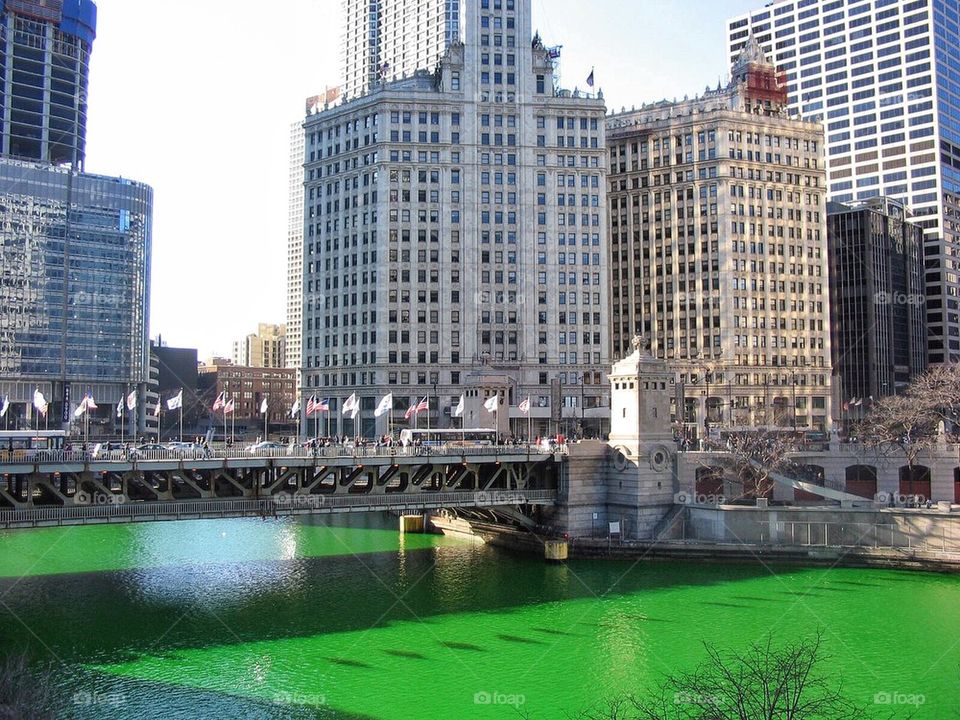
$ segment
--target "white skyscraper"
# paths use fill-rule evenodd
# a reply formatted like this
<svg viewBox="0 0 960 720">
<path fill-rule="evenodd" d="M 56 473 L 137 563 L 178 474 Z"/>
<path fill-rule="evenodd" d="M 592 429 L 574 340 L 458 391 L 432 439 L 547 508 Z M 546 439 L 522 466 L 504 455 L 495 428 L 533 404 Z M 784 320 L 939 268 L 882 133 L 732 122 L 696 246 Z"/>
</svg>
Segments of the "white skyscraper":
<svg viewBox="0 0 960 720">
<path fill-rule="evenodd" d="M 529 0 L 472 0 L 460 3 L 457 21 L 465 40 L 450 43 L 435 74 L 432 66 L 305 119 L 303 393 L 336 399 L 358 393 L 364 432 L 374 433 L 372 410 L 377 399 L 392 389 L 399 415 L 418 398 L 429 397 L 432 426 L 450 426 L 450 408 L 466 395 L 466 427 L 498 427 L 504 433 L 527 434 L 527 421 L 516 406 L 530 396 L 533 433 L 566 432 L 602 433 L 608 425 L 608 388 L 604 378 L 609 359 L 604 103 L 601 98 L 555 89 L 551 53 L 532 33 Z M 482 403 L 494 394 L 500 397 L 498 413 L 485 411 Z M 431 24 L 438 3 L 419 4 Z M 411 48 L 420 40 L 411 32 L 406 36 Z M 406 12 L 404 23 L 416 23 L 416 16 Z M 397 43 L 388 51 L 406 57 Z"/>
<path fill-rule="evenodd" d="M 461 18 L 467 0 L 343 0 L 344 29 L 343 58 L 344 91 L 347 99 L 356 98 L 382 82 L 412 76 L 417 69 L 434 70 L 449 45 L 456 41 L 461 41 Z M 500 6 L 500 0 L 493 4 Z"/>
<path fill-rule="evenodd" d="M 299 121 L 290 126 L 290 161 L 288 199 L 287 303 L 286 320 L 285 367 L 297 369 L 301 368 L 301 337 L 303 294 L 303 231 L 304 227 L 303 212 L 304 198 L 303 181 L 304 136 L 303 122 Z M 299 372 L 296 380 L 298 388 L 300 383 Z"/>
<path fill-rule="evenodd" d="M 825 124 L 829 198 L 840 203 L 883 195 L 906 203 L 925 232 L 926 244 L 924 255 L 930 363 L 960 360 L 960 146 L 960 94 L 955 80 L 960 69 L 957 3 L 938 0 L 779 0 L 728 21 L 729 53 L 732 62 L 752 34 L 788 77 L 790 110 Z"/>
</svg>

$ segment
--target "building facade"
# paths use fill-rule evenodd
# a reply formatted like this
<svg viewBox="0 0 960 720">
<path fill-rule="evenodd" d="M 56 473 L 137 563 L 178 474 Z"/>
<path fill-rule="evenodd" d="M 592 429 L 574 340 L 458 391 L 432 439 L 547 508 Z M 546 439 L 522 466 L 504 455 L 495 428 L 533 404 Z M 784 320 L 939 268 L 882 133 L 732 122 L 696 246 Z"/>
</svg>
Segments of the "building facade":
<svg viewBox="0 0 960 720">
<path fill-rule="evenodd" d="M 201 364 L 198 369 L 198 395 L 205 407 L 208 422 L 217 434 L 222 433 L 224 413 L 211 410 L 216 399 L 221 393 L 226 401 L 233 401 L 234 412 L 226 414 L 228 425 L 237 437 L 263 435 L 264 425 L 264 415 L 261 411 L 263 400 L 267 402 L 266 419 L 273 432 L 282 429 L 286 432 L 295 429 L 296 420 L 291 420 L 291 409 L 296 398 L 296 370 L 281 367 L 267 368 L 239 366 L 220 359 Z"/>
<path fill-rule="evenodd" d="M 344 97 L 355 99 L 385 82 L 411 76 L 418 70 L 434 70 L 448 47 L 455 42 L 461 41 L 461 16 L 473 2 L 469 0 L 343 0 L 342 11 L 344 16 L 343 57 Z M 488 0 L 487 4 L 500 10 L 504 7 L 514 11 L 514 0 Z"/>
<path fill-rule="evenodd" d="M 732 60 L 752 35 L 771 56 L 773 61 L 787 72 L 790 112 L 825 122 L 830 199 L 841 203 L 884 195 L 905 203 L 925 232 L 924 252 L 929 359 L 932 364 L 960 360 L 960 242 L 957 223 L 960 200 L 960 91 L 955 80 L 960 69 L 960 36 L 957 3 L 946 0 L 882 0 L 877 2 L 828 0 L 779 0 L 728 21 L 729 52 Z"/>
<path fill-rule="evenodd" d="M 249 335 L 233 344 L 233 364 L 242 366 L 273 368 L 286 366 L 287 325 L 277 324 L 259 323 L 257 333 Z"/>
<path fill-rule="evenodd" d="M 379 397 L 393 390 L 399 425 L 409 404 L 427 396 L 433 426 L 499 427 L 500 432 L 527 435 L 528 424 L 516 405 L 530 396 L 533 432 L 605 432 L 609 389 L 603 377 L 608 366 L 605 111 L 602 99 L 554 89 L 552 60 L 538 37 L 531 42 L 530 2 L 464 2 L 461 19 L 467 41 L 450 45 L 436 73 L 420 72 L 306 119 L 304 245 L 303 394 L 339 399 L 358 392 L 366 434 L 386 431 L 369 416 Z M 449 418 L 461 395 L 467 396 L 463 420 Z M 497 413 L 483 411 L 482 404 L 492 393 L 499 396 Z"/>
<path fill-rule="evenodd" d="M 692 439 L 712 429 L 760 426 L 823 431 L 831 419 L 831 370 L 823 126 L 787 117 L 782 77 L 754 43 L 739 55 L 730 84 L 692 100 L 656 103 L 607 118 L 607 141 L 610 151 L 609 208 L 612 290 L 611 337 L 615 359 L 628 355 L 635 334 L 649 339 L 651 351 L 677 373 L 676 429 Z"/>
<path fill-rule="evenodd" d="M 291 125 L 290 148 L 290 164 L 288 194 L 287 278 L 286 339 L 283 366 L 298 370 L 301 366 L 301 337 L 303 294 L 303 183 L 304 137 L 303 121 Z M 298 372 L 298 388 L 300 381 Z"/>
<path fill-rule="evenodd" d="M 828 202 L 828 251 L 830 262 L 831 325 L 834 369 L 839 379 L 846 417 L 858 417 L 869 408 L 869 399 L 896 393 L 926 368 L 926 337 L 922 259 L 923 229 L 908 219 L 908 213 L 902 203 L 882 197 L 847 205 Z"/>
<path fill-rule="evenodd" d="M 88 0 L 57 1 L 7 0 L 0 2 L 0 120 L 2 126 L 0 162 L 0 396 L 8 396 L 12 404 L 4 423 L 15 426 L 69 427 L 76 404 L 89 392 L 100 406 L 90 416 L 90 433 L 96 436 L 120 434 L 114 409 L 120 400 L 136 390 L 138 411 L 125 419 L 127 437 L 144 428 L 144 403 L 149 371 L 148 338 L 149 286 L 153 193 L 149 186 L 123 179 L 83 173 L 88 66 L 96 24 L 96 6 Z M 35 416 L 32 400 L 37 389 L 51 405 L 42 421 Z"/>
<path fill-rule="evenodd" d="M 48 2 L 40 0 L 2 0 L 0 6 L 0 155 L 56 165 L 65 164 L 82 169 L 85 154 L 89 62 L 96 31 L 97 8 L 91 0 L 81 0 Z"/>
</svg>

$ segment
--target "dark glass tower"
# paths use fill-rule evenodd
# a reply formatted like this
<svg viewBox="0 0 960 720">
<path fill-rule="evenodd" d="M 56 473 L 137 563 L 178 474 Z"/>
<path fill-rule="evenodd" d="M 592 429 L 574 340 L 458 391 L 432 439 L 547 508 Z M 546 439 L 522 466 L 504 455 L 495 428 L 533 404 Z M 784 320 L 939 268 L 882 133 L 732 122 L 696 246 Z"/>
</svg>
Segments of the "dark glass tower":
<svg viewBox="0 0 960 720">
<path fill-rule="evenodd" d="M 96 7 L 92 0 L 0 0 L 0 118 L 2 122 L 2 155 L 57 165 L 67 164 L 81 169 L 84 163 L 89 63 L 96 26 Z"/>
</svg>

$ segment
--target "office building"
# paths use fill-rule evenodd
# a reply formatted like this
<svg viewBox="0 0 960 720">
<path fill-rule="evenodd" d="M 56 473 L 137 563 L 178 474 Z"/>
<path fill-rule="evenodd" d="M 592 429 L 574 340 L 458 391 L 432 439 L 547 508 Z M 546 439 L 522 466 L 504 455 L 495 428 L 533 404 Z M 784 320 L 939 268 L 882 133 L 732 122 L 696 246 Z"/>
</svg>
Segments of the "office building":
<svg viewBox="0 0 960 720">
<path fill-rule="evenodd" d="M 343 48 L 344 95 L 348 99 L 354 99 L 371 90 L 381 83 L 411 76 L 418 70 L 434 71 L 446 50 L 452 43 L 463 40 L 461 33 L 461 13 L 469 12 L 468 8 L 482 2 L 471 0 L 343 0 L 342 7 L 344 25 Z M 514 8 L 514 0 L 489 0 L 488 4 L 497 10 Z M 496 23 L 497 16 L 491 14 L 490 19 Z"/>
<path fill-rule="evenodd" d="M 285 367 L 286 349 L 287 340 L 286 335 L 286 324 L 277 324 L 259 323 L 257 333 L 248 335 L 233 344 L 233 364 L 243 366 L 269 368 Z"/>
<path fill-rule="evenodd" d="M 463 2 L 460 19 L 466 42 L 450 44 L 436 73 L 423 70 L 305 119 L 303 395 L 330 396 L 333 403 L 357 392 L 366 434 L 386 431 L 385 417 L 375 426 L 371 413 L 379 397 L 392 390 L 399 424 L 407 407 L 428 396 L 432 426 L 497 427 L 504 434 L 527 435 L 527 422 L 516 406 L 530 396 L 533 434 L 562 431 L 596 434 L 606 431 L 609 389 L 603 377 L 609 365 L 606 226 L 606 158 L 603 98 L 555 89 L 551 54 L 531 32 L 530 2 Z M 449 417 L 462 394 L 466 396 L 464 419 Z M 499 396 L 495 414 L 481 407 L 494 393 Z M 426 425 L 423 415 L 409 421 Z"/>
<path fill-rule="evenodd" d="M 90 54 L 96 31 L 96 5 L 90 0 L 51 1 L 35 0 L 0 0 L 0 119 L 2 123 L 0 155 L 56 165 L 65 164 L 82 169 L 84 159 Z"/>
<path fill-rule="evenodd" d="M 288 196 L 287 273 L 286 340 L 283 366 L 300 371 L 301 362 L 301 336 L 303 293 L 303 174 L 304 138 L 303 121 L 291 125 L 290 146 Z M 297 384 L 299 388 L 300 380 L 298 371 Z"/>
<path fill-rule="evenodd" d="M 233 412 L 227 414 L 227 421 L 238 437 L 263 434 L 264 415 L 261 411 L 263 400 L 267 402 L 267 418 L 270 425 L 276 431 L 295 431 L 296 419 L 291 419 L 290 412 L 296 397 L 295 383 L 296 370 L 279 367 L 255 367 L 239 366 L 216 357 L 198 367 L 198 396 L 207 416 L 207 420 L 218 435 L 222 433 L 223 413 L 211 410 L 216 399 L 221 393 L 227 402 L 233 401 Z"/>
<path fill-rule="evenodd" d="M 144 409 L 149 371 L 148 328 L 152 209 L 152 188 L 130 180 L 83 173 L 87 78 L 97 10 L 90 0 L 52 1 L 8 0 L 0 3 L 2 153 L 0 157 L 0 396 L 9 396 L 11 403 L 7 421 L 12 426 L 66 427 L 74 420 L 73 411 L 86 392 L 92 395 L 99 407 L 89 417 L 92 436 L 120 434 L 114 409 L 120 400 L 136 390 L 137 412 L 125 417 L 127 436 L 144 428 Z M 32 402 L 36 389 L 51 403 L 45 419 L 36 418 Z"/>
<path fill-rule="evenodd" d="M 926 337 L 922 266 L 923 230 L 910 220 L 902 203 L 882 197 L 848 204 L 828 203 L 828 240 L 834 370 L 839 378 L 846 417 L 857 417 L 869 407 L 869 399 L 898 392 L 926 368 Z"/>
<path fill-rule="evenodd" d="M 762 427 L 821 431 L 829 427 L 831 415 L 831 371 L 825 189 L 821 124 L 788 117 L 782 76 L 754 42 L 738 56 L 729 85 L 681 102 L 660 101 L 607 118 L 607 142 L 610 152 L 609 203 L 612 291 L 611 334 L 614 358 L 629 356 L 634 335 L 647 337 L 652 352 L 677 373 L 675 414 L 689 440 L 711 429 Z"/>
<path fill-rule="evenodd" d="M 957 3 L 943 0 L 779 0 L 727 21 L 731 61 L 751 36 L 755 38 L 787 74 L 790 112 L 825 122 L 829 199 L 844 203 L 883 195 L 904 203 L 925 232 L 924 255 L 930 363 L 960 361 L 960 231 L 957 212 L 960 205 L 960 94 L 956 80 L 960 67 L 960 38 Z"/>
</svg>

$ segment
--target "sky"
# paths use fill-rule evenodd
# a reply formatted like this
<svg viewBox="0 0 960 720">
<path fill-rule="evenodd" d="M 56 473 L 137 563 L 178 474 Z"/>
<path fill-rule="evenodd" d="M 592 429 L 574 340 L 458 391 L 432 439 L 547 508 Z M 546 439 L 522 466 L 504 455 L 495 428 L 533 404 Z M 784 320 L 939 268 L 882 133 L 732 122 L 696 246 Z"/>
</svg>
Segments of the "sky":
<svg viewBox="0 0 960 720">
<path fill-rule="evenodd" d="M 255 331 L 258 322 L 285 322 L 290 126 L 303 117 L 304 99 L 340 81 L 340 0 L 98 0 L 98 29 L 91 61 L 86 171 L 143 181 L 155 189 L 149 333 L 174 347 L 197 347 L 202 358 L 216 354 L 229 356 L 233 341 Z M 699 93 L 726 75 L 725 20 L 763 4 L 754 0 L 531 0 L 535 27 L 548 45 L 562 44 L 561 69 L 563 87 L 583 87 L 592 67 L 610 110 Z"/>
</svg>

